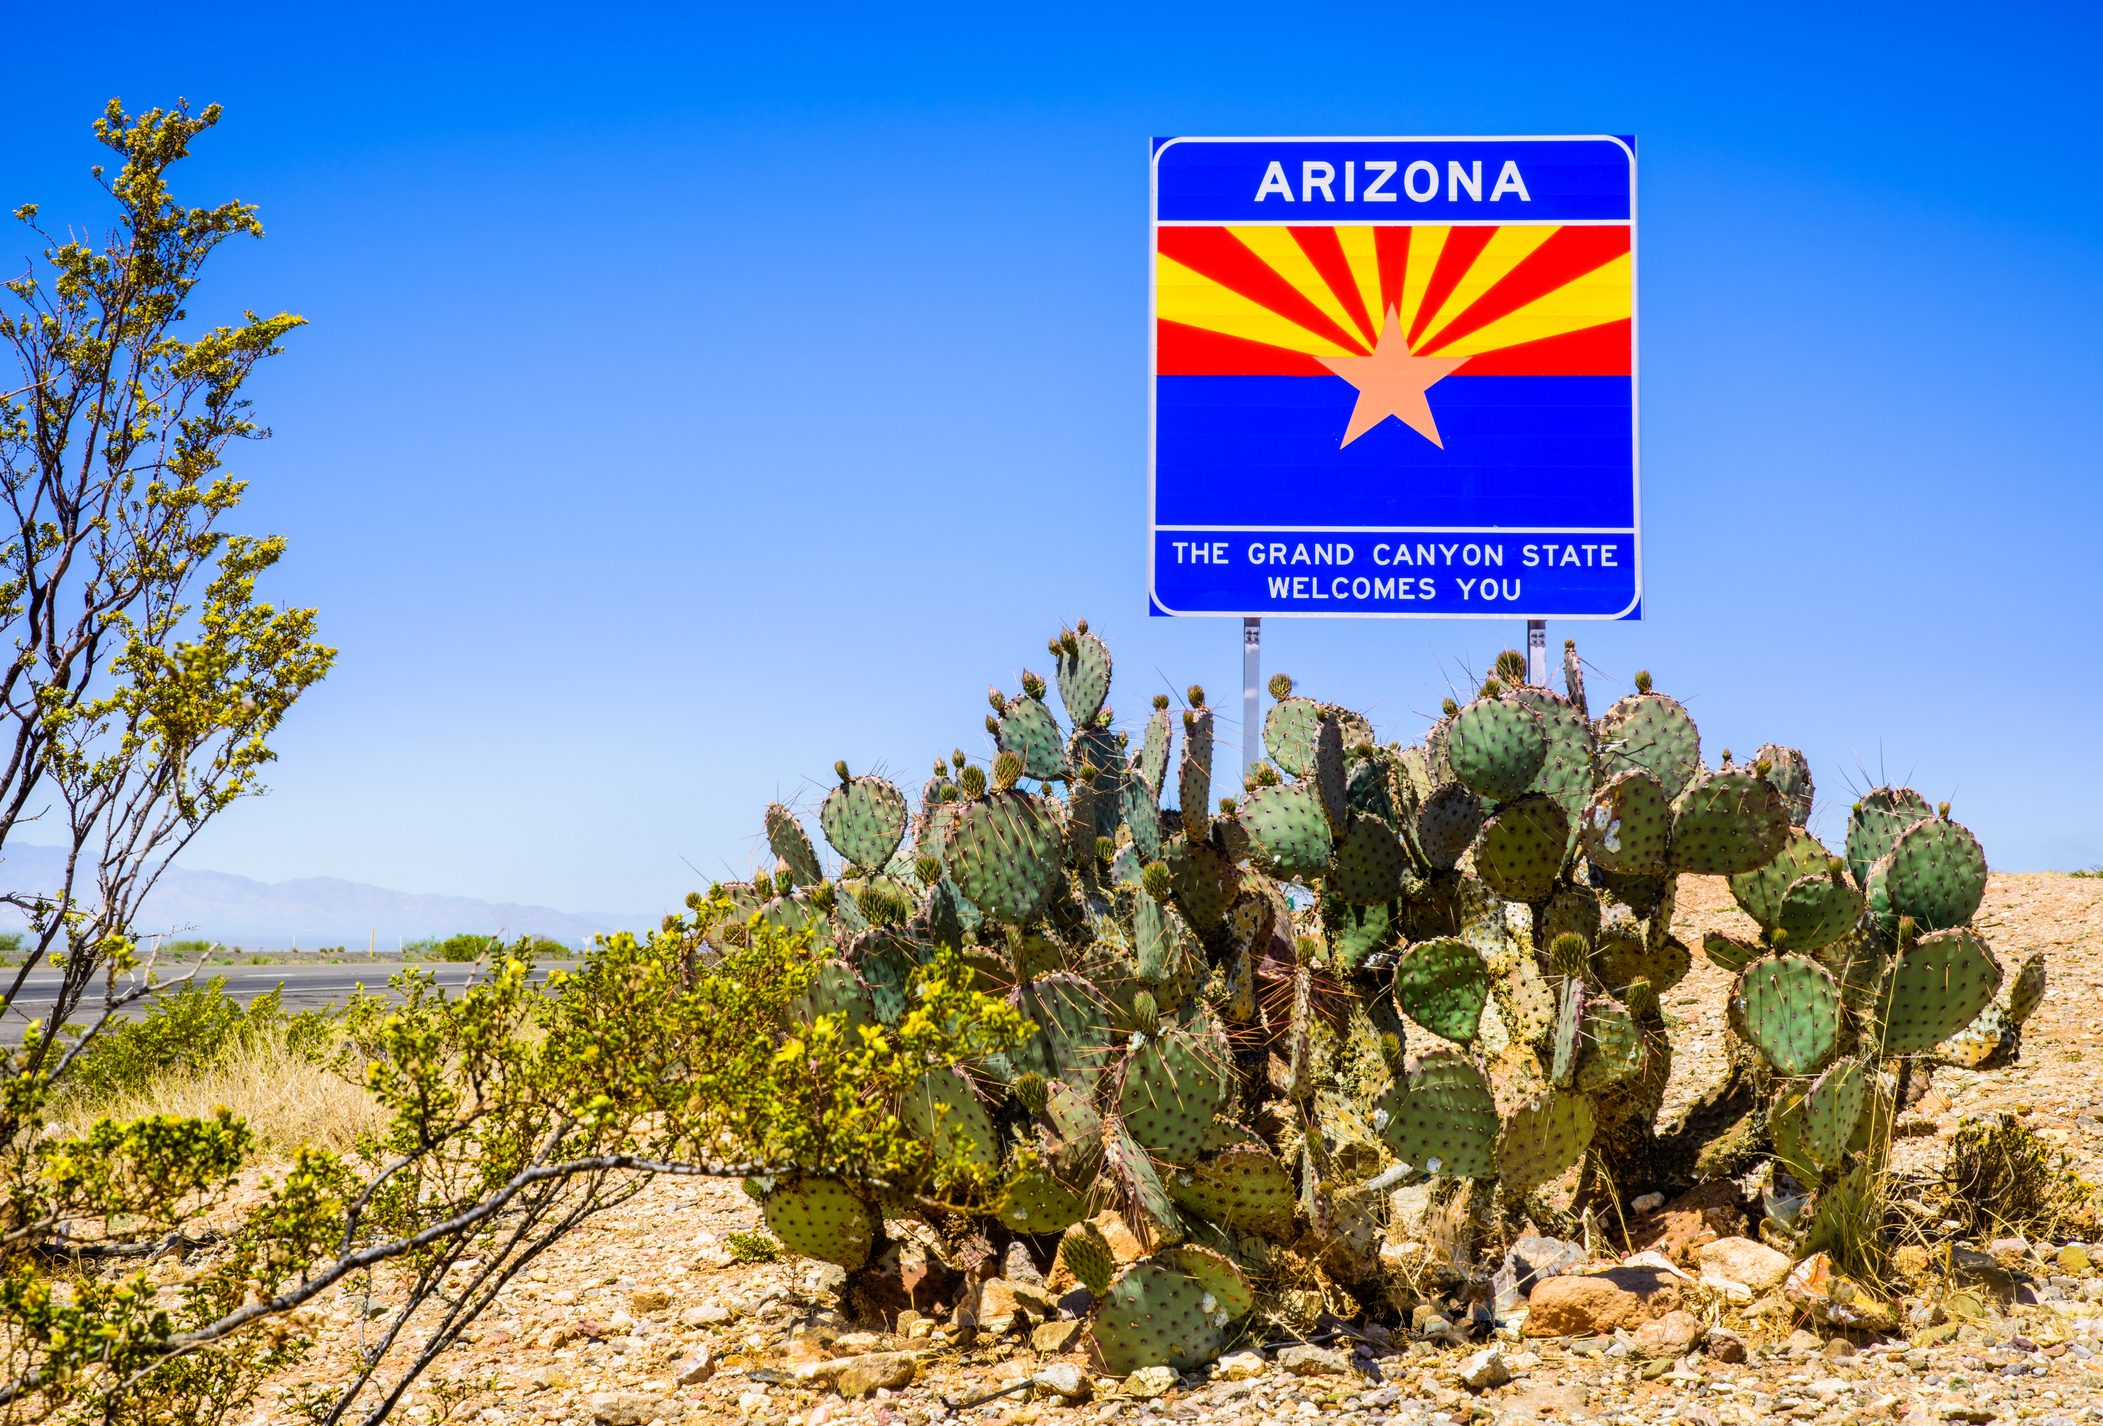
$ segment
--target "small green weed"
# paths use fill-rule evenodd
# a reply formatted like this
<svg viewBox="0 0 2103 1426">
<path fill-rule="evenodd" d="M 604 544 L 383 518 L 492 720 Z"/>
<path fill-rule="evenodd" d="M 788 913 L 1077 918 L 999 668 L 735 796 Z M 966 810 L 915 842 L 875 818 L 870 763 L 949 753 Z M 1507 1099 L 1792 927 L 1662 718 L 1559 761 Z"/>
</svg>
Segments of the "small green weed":
<svg viewBox="0 0 2103 1426">
<path fill-rule="evenodd" d="M 109 1026 L 86 1048 L 66 1078 L 63 1094 L 70 1104 L 97 1104 L 138 1090 L 160 1076 L 173 1072 L 199 1073 L 225 1063 L 230 1057 L 268 1037 L 282 1037 L 290 1052 L 316 1062 L 326 1054 L 334 1039 L 333 1012 L 317 1011 L 284 1012 L 280 987 L 257 997 L 246 1007 L 225 992 L 225 976 L 216 976 L 204 983 L 187 982 L 158 997 L 146 1015 Z"/>
<path fill-rule="evenodd" d="M 734 1259 L 739 1262 L 749 1264 L 771 1262 L 779 1258 L 782 1250 L 780 1244 L 765 1232 L 737 1232 L 727 1234 L 726 1243 Z"/>
</svg>

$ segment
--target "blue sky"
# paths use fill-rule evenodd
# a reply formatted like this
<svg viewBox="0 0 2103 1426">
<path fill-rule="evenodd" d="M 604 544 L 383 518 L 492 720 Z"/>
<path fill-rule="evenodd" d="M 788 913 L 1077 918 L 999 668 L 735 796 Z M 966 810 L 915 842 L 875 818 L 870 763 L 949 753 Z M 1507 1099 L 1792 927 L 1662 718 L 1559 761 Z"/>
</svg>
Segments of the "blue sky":
<svg viewBox="0 0 2103 1426">
<path fill-rule="evenodd" d="M 1178 133 L 1633 133 L 1638 136 L 1646 621 L 1574 628 L 1601 693 L 1642 666 L 1697 713 L 1709 751 L 1779 739 L 1809 751 L 1834 832 L 1852 789 L 1907 777 L 1972 824 L 2001 868 L 2069 867 L 2100 862 L 2103 366 L 2095 19 L 2066 7 L 1238 6 L 885 11 L 862 8 L 115 6 L 97 11 L 92 44 L 53 6 L 14 20 L 0 111 L 0 201 L 99 226 L 89 122 L 103 102 L 221 101 L 227 118 L 185 170 L 189 196 L 259 202 L 269 237 L 221 260 L 196 310 L 293 309 L 313 320 L 255 387 L 275 440 L 237 453 L 254 489 L 242 519 L 293 541 L 272 594 L 319 606 L 342 661 L 284 730 L 272 796 L 227 813 L 188 861 L 269 879 L 324 874 L 424 890 L 650 914 L 706 879 L 751 867 L 764 803 L 821 792 L 834 758 L 912 778 L 952 745 L 982 751 L 986 684 L 1010 688 L 1061 621 L 1085 615 L 1114 647 L 1120 709 L 1197 680 L 1236 715 L 1238 625 L 1144 617 L 1147 136 Z M 1267 662 L 1404 738 L 1520 630 L 1517 624 L 1272 621 Z"/>
</svg>

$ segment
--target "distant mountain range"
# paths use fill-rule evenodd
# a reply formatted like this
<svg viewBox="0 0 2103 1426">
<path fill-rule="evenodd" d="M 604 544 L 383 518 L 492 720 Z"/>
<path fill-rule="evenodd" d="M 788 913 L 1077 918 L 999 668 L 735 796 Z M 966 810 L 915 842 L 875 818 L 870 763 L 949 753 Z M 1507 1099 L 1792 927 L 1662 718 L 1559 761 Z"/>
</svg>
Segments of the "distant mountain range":
<svg viewBox="0 0 2103 1426">
<path fill-rule="evenodd" d="M 249 949 L 340 946 L 362 950 L 374 939 L 381 949 L 392 950 L 402 941 L 467 932 L 511 936 L 538 935 L 577 945 L 604 931 L 648 929 L 658 917 L 558 910 L 546 907 L 444 895 L 409 893 L 326 876 L 270 883 L 227 873 L 176 867 L 164 874 L 145 904 L 137 933 L 203 938 Z M 0 889 L 33 891 L 57 886 L 63 867 L 63 851 L 54 847 L 14 844 L 0 854 Z"/>
</svg>

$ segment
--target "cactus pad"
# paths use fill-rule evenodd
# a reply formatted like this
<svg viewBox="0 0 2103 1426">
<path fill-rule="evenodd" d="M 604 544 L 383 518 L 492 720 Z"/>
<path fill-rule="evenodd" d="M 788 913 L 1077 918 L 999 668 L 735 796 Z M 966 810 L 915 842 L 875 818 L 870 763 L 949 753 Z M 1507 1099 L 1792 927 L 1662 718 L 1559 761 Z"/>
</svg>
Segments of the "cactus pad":
<svg viewBox="0 0 2103 1426">
<path fill-rule="evenodd" d="M 1766 762 L 1770 769 L 1768 776 L 1783 797 L 1793 824 L 1801 827 L 1808 822 L 1814 801 L 1814 784 L 1807 757 L 1799 750 L 1770 743 L 1761 746 L 1755 756 L 1755 763 Z"/>
<path fill-rule="evenodd" d="M 1568 845 L 1569 825 L 1560 807 L 1543 794 L 1529 794 L 1505 805 L 1481 827 L 1474 846 L 1475 871 L 1478 877 L 1503 899 L 1530 903 L 1545 899 L 1553 889 Z"/>
<path fill-rule="evenodd" d="M 1130 1050 L 1118 1074 L 1117 1112 L 1134 1140 L 1155 1159 L 1169 1163 L 1188 1163 L 1200 1153 L 1211 1118 L 1226 1102 L 1231 1074 L 1219 1048 L 1183 1030 L 1145 1037 Z"/>
<path fill-rule="evenodd" d="M 2001 970 L 1981 938 L 1962 928 L 1935 932 L 1902 949 L 1886 974 L 1875 1015 L 1882 1028 L 1881 1049 L 1887 1055 L 1923 1054 L 1966 1025 L 1990 1004 L 2001 980 Z"/>
<path fill-rule="evenodd" d="M 1780 1074 L 1798 1076 L 1814 1073 L 1830 1058 L 1838 1042 L 1841 1025 L 1841 994 L 1831 974 L 1806 956 L 1782 955 L 1757 958 L 1741 972 L 1729 1006 L 1732 1022 L 1742 1035 Z"/>
<path fill-rule="evenodd" d="M 1865 908 L 1862 896 L 1844 876 L 1823 871 L 1797 879 L 1785 892 L 1774 929 L 1785 933 L 1787 946 L 1793 951 L 1813 953 L 1847 936 L 1857 929 Z"/>
<path fill-rule="evenodd" d="M 1187 1273 L 1202 1285 L 1212 1303 L 1211 1312 L 1215 1325 L 1225 1326 L 1219 1319 L 1223 1313 L 1228 1323 L 1246 1315 L 1255 1307 L 1255 1293 L 1242 1269 L 1227 1255 L 1214 1249 L 1192 1243 L 1162 1250 L 1153 1256 L 1155 1261 Z"/>
<path fill-rule="evenodd" d="M 1753 870 L 1773 860 L 1787 845 L 1791 829 L 1784 800 L 1771 782 L 1748 770 L 1728 767 L 1696 778 L 1674 801 L 1671 837 L 1673 865 L 1680 871 L 1727 875 Z"/>
<path fill-rule="evenodd" d="M 1825 874 L 1832 860 L 1832 854 L 1810 833 L 1799 827 L 1794 829 L 1781 852 L 1769 862 L 1755 869 L 1729 876 L 1729 885 L 1737 904 L 1765 930 L 1771 930 L 1780 924 L 1781 903 L 1789 887 L 1805 876 Z"/>
<path fill-rule="evenodd" d="M 1500 1015 L 1511 1038 L 1525 1044 L 1535 1043 L 1547 1035 L 1554 1022 L 1557 1006 L 1555 994 L 1530 957 L 1518 957 L 1510 970 L 1492 984 Z"/>
<path fill-rule="evenodd" d="M 1975 1067 L 2012 1060 L 2019 1051 L 2022 1026 L 2040 1003 L 2045 989 L 2045 967 L 2043 953 L 2032 953 L 2013 979 L 2005 981 L 1994 1002 L 1965 1028 L 1939 1045 L 1934 1052 L 1938 1060 L 1965 1067 Z"/>
<path fill-rule="evenodd" d="M 1483 807 L 1477 796 L 1458 783 L 1446 783 L 1435 788 L 1422 804 L 1417 819 L 1417 841 L 1428 861 L 1435 869 L 1450 870 L 1474 842 L 1483 821 Z"/>
<path fill-rule="evenodd" d="M 1298 778 L 1311 777 L 1315 771 L 1316 742 L 1324 711 L 1321 704 L 1303 697 L 1288 697 L 1273 705 L 1266 717 L 1263 732 L 1265 750 L 1280 768 Z"/>
<path fill-rule="evenodd" d="M 1550 1048 L 1549 1081 L 1557 1089 L 1569 1089 L 1574 1083 L 1580 1051 L 1585 1002 L 1587 998 L 1585 985 L 1579 977 L 1571 975 L 1562 978 L 1556 999 L 1557 1006 Z"/>
<path fill-rule="evenodd" d="M 1601 782 L 1622 771 L 1636 767 L 1651 772 L 1669 799 L 1676 799 L 1700 769 L 1699 734 L 1691 718 L 1677 701 L 1658 693 L 1640 692 L 1619 700 L 1601 716 L 1595 727 L 1597 775 Z"/>
<path fill-rule="evenodd" d="M 1062 821 L 1042 799 L 1019 792 L 994 792 L 982 800 L 963 805 L 954 820 L 944 852 L 948 872 L 964 896 L 987 916 L 1017 925 L 1029 921 L 1043 909 L 1062 871 Z"/>
<path fill-rule="evenodd" d="M 1318 730 L 1316 743 L 1315 774 L 1312 780 L 1333 836 L 1341 838 L 1348 826 L 1351 813 L 1341 720 L 1330 710 L 1326 710 Z"/>
<path fill-rule="evenodd" d="M 1189 1166 L 1171 1169 L 1166 1178 L 1166 1190 L 1177 1204 L 1230 1232 L 1245 1231 L 1273 1237 L 1285 1235 L 1291 1225 L 1296 1198 L 1292 1174 L 1285 1164 L 1262 1143 L 1233 1143 Z"/>
<path fill-rule="evenodd" d="M 1172 739 L 1172 721 L 1168 710 L 1164 708 L 1154 710 L 1146 723 L 1140 749 L 1134 756 L 1133 765 L 1158 802 L 1164 791 Z"/>
<path fill-rule="evenodd" d="M 1018 1071 L 1033 1072 L 1050 1081 L 1061 1080 L 1087 1093 L 1110 1064 L 1112 1035 L 1110 1003 L 1090 982 L 1079 976 L 1058 974 L 1019 984 L 1008 997 L 1019 1012 L 1038 1027 L 1035 1032 L 1008 1052 Z"/>
<path fill-rule="evenodd" d="M 873 1206 L 840 1181 L 821 1177 L 792 1177 L 781 1180 L 758 1198 L 767 1227 L 792 1253 L 833 1263 L 852 1272 L 867 1264 L 881 1222 Z"/>
<path fill-rule="evenodd" d="M 1490 988 L 1490 976 L 1481 954 L 1461 940 L 1447 938 L 1415 944 L 1395 967 L 1394 995 L 1401 1009 L 1425 1029 L 1446 1039 L 1465 1044 L 1474 1040 Z"/>
<path fill-rule="evenodd" d="M 1131 834 L 1131 848 L 1142 861 L 1152 861 L 1160 855 L 1163 839 L 1161 816 L 1155 794 L 1135 765 L 1132 774 L 1124 779 L 1120 795 L 1121 815 Z"/>
<path fill-rule="evenodd" d="M 1938 817 L 1925 818 L 1899 834 L 1888 854 L 1883 879 L 1892 915 L 1911 917 L 1923 932 L 1966 925 L 1982 901 L 1988 878 L 1984 853 L 1974 836 L 1960 825 Z"/>
<path fill-rule="evenodd" d="M 1474 700 L 1454 716 L 1445 736 L 1444 750 L 1456 778 L 1479 796 L 1502 803 L 1524 795 L 1541 771 L 1548 756 L 1548 736 L 1541 717 L 1518 700 L 1493 697 Z"/>
<path fill-rule="evenodd" d="M 1041 1166 L 1028 1169 L 1014 1176 L 1006 1186 L 1006 1192 L 996 1216 L 1013 1231 L 1032 1234 L 1060 1232 L 1083 1220 L 1087 1209 L 1087 1195 L 1070 1187 Z"/>
<path fill-rule="evenodd" d="M 1871 867 L 1885 855 L 1903 832 L 1920 820 L 1934 816 L 1934 810 L 1915 790 L 1880 787 L 1865 794 L 1852 808 L 1845 842 L 1846 859 L 1857 884 L 1866 890 Z"/>
<path fill-rule="evenodd" d="M 1802 1097 L 1797 1139 L 1800 1148 L 1824 1169 L 1838 1167 L 1868 1102 L 1869 1070 L 1863 1059 L 1846 1059 L 1832 1066 L 1817 1078 Z"/>
<path fill-rule="evenodd" d="M 1015 753 L 1022 761 L 1022 775 L 1041 780 L 1063 778 L 1067 772 L 1063 735 L 1054 716 L 1040 700 L 1025 695 L 1009 701 L 997 724 L 996 741 L 1000 750 Z"/>
<path fill-rule="evenodd" d="M 1511 695 L 1540 718 L 1548 741 L 1547 755 L 1529 790 L 1544 793 L 1557 802 L 1574 824 L 1592 797 L 1594 749 L 1591 726 L 1585 714 L 1567 699 L 1548 690 L 1533 686 L 1520 686 Z"/>
<path fill-rule="evenodd" d="M 1178 772 L 1179 807 L 1186 836 L 1197 838 L 1204 836 L 1207 826 L 1211 793 L 1213 750 L 1213 716 L 1208 708 L 1199 707 L 1185 712 L 1183 749 Z"/>
<path fill-rule="evenodd" d="M 1496 1172 L 1495 1151 L 1499 1125 L 1495 1102 L 1481 1071 L 1465 1056 L 1447 1050 L 1425 1055 L 1408 1079 L 1392 1085 L 1380 1099 L 1373 1120 L 1395 1156 L 1415 1169 L 1454 1178 L 1485 1178 Z"/>
<path fill-rule="evenodd" d="M 1073 1277 L 1098 1298 L 1106 1293 L 1117 1269 L 1115 1257 L 1101 1230 L 1092 1222 L 1083 1221 L 1070 1227 L 1060 1241 L 1059 1257 Z"/>
<path fill-rule="evenodd" d="M 840 960 L 829 960 L 819 964 L 791 1007 L 794 1018 L 807 1025 L 823 1015 L 839 1014 L 845 1017 L 844 1027 L 849 1045 L 854 1043 L 858 1027 L 877 1024 L 876 1010 L 870 991 L 852 967 Z"/>
<path fill-rule="evenodd" d="M 787 807 L 779 803 L 773 803 L 765 811 L 765 826 L 769 847 L 778 859 L 787 864 L 796 885 L 803 887 L 814 887 L 825 879 L 815 848 L 800 822 Z"/>
<path fill-rule="evenodd" d="M 902 841 L 909 821 L 905 795 L 893 784 L 882 778 L 866 776 L 851 779 L 833 787 L 821 804 L 820 823 L 828 842 L 851 864 L 872 871 L 885 867 Z"/>
<path fill-rule="evenodd" d="M 1393 827 L 1376 816 L 1361 816 L 1355 819 L 1337 846 L 1327 873 L 1327 883 L 1343 900 L 1360 906 L 1388 902 L 1400 895 L 1408 856 Z"/>
<path fill-rule="evenodd" d="M 1333 837 L 1317 791 L 1308 782 L 1261 787 L 1247 795 L 1238 806 L 1237 819 L 1249 835 L 1254 853 L 1278 872 L 1289 877 L 1312 876 L 1326 869 L 1333 850 Z"/>
<path fill-rule="evenodd" d="M 1153 1259 L 1128 1265 L 1102 1295 L 1090 1333 L 1094 1354 L 1104 1372 L 1124 1376 L 1145 1366 L 1164 1365 L 1183 1371 L 1213 1360 L 1226 1343 L 1226 1325 L 1215 1295 L 1191 1274 Z M 1209 1300 L 1215 1304 L 1209 1312 L 1204 1304 Z"/>
<path fill-rule="evenodd" d="M 1606 987 L 1617 992 L 1639 980 L 1647 981 L 1654 993 L 1663 994 L 1683 980 L 1691 968 L 1691 954 L 1684 944 L 1670 936 L 1654 946 L 1648 938 L 1614 935 L 1603 937 L 1595 958 L 1599 978 Z M 1746 960 L 1755 953 L 1747 947 Z"/>
<path fill-rule="evenodd" d="M 1112 674 L 1112 661 L 1108 648 L 1097 635 L 1085 630 L 1074 636 L 1071 645 L 1062 636 L 1055 669 L 1056 684 L 1069 717 L 1077 728 L 1085 728 L 1095 723 L 1107 697 Z"/>
<path fill-rule="evenodd" d="M 953 1159 L 976 1168 L 991 1169 L 997 1160 L 998 1142 L 992 1120 L 963 1075 L 954 1069 L 939 1068 L 926 1073 L 917 1084 L 905 1091 L 899 1114 L 900 1122 L 914 1135 L 931 1143 L 938 1160 Z"/>
<path fill-rule="evenodd" d="M 1590 1102 L 1578 1095 L 1553 1092 L 1519 1109 L 1505 1124 L 1497 1142 L 1497 1169 L 1504 1186 L 1516 1193 L 1527 1193 L 1552 1179 L 1579 1161 L 1591 1141 L 1596 1121 Z"/>
<path fill-rule="evenodd" d="M 1634 767 L 1609 778 L 1583 812 L 1580 836 L 1587 857 L 1596 868 L 1623 875 L 1653 875 L 1669 869 L 1672 807 L 1660 783 L 1646 770 Z"/>
<path fill-rule="evenodd" d="M 1608 1093 L 1640 1073 L 1646 1062 L 1646 1049 L 1643 1034 L 1627 1007 L 1608 995 L 1586 996 L 1579 1032 L 1580 1046 L 1573 1086 L 1584 1094 L 1599 1095 Z"/>
<path fill-rule="evenodd" d="M 1206 841 L 1192 842 L 1186 835 L 1168 838 L 1162 854 L 1170 872 L 1174 896 L 1190 923 L 1202 933 L 1209 934 L 1220 926 L 1240 887 L 1236 865 Z"/>
</svg>

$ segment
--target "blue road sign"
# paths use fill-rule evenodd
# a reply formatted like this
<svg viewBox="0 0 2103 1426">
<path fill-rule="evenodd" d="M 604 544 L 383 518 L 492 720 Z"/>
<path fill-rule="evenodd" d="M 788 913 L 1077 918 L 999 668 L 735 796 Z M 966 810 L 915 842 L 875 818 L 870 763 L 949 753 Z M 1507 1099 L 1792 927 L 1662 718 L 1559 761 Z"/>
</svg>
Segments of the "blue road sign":
<svg viewBox="0 0 2103 1426">
<path fill-rule="evenodd" d="M 1154 141 L 1150 460 L 1150 600 L 1160 615 L 1556 618 L 1639 618 L 1641 594 L 1636 425 L 1633 139 L 1592 136 L 1540 138 L 1163 139 Z"/>
</svg>

